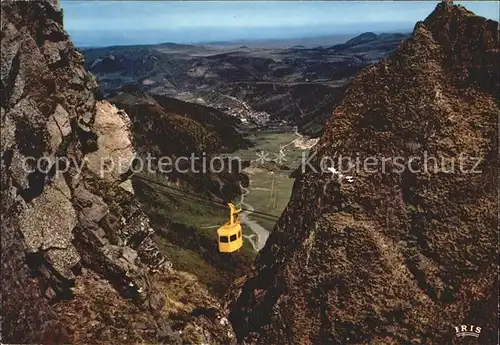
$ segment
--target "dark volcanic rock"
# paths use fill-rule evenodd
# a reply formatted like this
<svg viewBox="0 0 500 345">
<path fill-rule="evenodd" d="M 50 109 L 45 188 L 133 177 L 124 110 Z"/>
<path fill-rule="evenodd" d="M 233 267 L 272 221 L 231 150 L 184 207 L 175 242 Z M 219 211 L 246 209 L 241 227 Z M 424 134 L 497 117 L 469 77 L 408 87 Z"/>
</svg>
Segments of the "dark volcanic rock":
<svg viewBox="0 0 500 345">
<path fill-rule="evenodd" d="M 230 318 L 240 342 L 256 344 L 473 344 L 497 344 L 498 199 L 493 187 L 498 185 L 498 166 L 499 66 L 498 23 L 476 16 L 462 7 L 445 2 L 440 4 L 426 20 L 416 24 L 412 38 L 404 42 L 390 57 L 360 73 L 351 84 L 344 99 L 327 124 L 325 133 L 317 146 L 313 164 L 317 170 L 322 157 L 377 157 L 425 157 L 456 159 L 461 155 L 480 158 L 479 173 L 464 173 L 456 166 L 455 171 L 447 172 L 431 169 L 428 173 L 397 170 L 395 165 L 388 164 L 385 172 L 352 171 L 353 182 L 341 181 L 331 173 L 316 172 L 310 167 L 295 183 L 291 200 L 257 259 L 255 274 L 249 277 L 232 306 Z M 463 324 L 481 326 L 480 339 L 456 337 L 454 327 Z M 465 158 L 463 167 L 470 170 L 475 162 Z"/>
<path fill-rule="evenodd" d="M 121 169 L 110 169 L 104 174 L 101 167 L 105 159 L 120 161 L 126 171 L 131 165 L 134 155 L 128 115 L 105 101 L 96 101 L 96 82 L 83 68 L 83 57 L 74 48 L 62 26 L 62 14 L 57 1 L 15 2 L 3 1 L 1 7 L 2 30 L 1 43 L 1 175 L 2 343 L 78 343 L 93 344 L 166 343 L 170 344 L 193 343 L 227 344 L 235 341 L 230 325 L 219 320 L 225 316 L 219 304 L 192 276 L 173 270 L 168 259 L 161 254 L 153 240 L 149 220 L 136 200 L 129 180 L 124 180 Z M 38 167 L 32 163 L 44 157 L 44 163 Z"/>
</svg>

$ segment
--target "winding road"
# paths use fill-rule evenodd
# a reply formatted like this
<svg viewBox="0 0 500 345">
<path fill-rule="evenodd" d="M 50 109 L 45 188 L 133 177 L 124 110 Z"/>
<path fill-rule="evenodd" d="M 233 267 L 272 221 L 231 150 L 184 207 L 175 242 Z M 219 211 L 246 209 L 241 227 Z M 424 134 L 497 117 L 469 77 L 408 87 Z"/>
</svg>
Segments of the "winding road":
<svg viewBox="0 0 500 345">
<path fill-rule="evenodd" d="M 263 248 L 269 236 L 269 231 L 267 230 L 255 221 L 251 220 L 249 216 L 254 210 L 253 206 L 244 202 L 245 196 L 249 194 L 249 190 L 241 185 L 240 181 L 240 187 L 242 191 L 240 203 L 241 202 L 241 207 L 247 209 L 240 213 L 239 218 L 240 222 L 250 227 L 255 234 L 249 235 L 243 235 L 252 245 L 253 249 L 258 252 Z M 257 240 L 254 238 L 257 237 Z"/>
<path fill-rule="evenodd" d="M 239 219 L 241 223 L 246 225 L 255 233 L 250 235 L 243 234 L 243 237 L 249 241 L 255 251 L 258 252 L 263 248 L 269 236 L 270 232 L 258 223 L 250 218 L 251 213 L 255 210 L 253 206 L 244 201 L 245 197 L 250 193 L 249 189 L 242 186 L 240 181 L 239 186 L 242 192 L 240 201 L 241 207 L 246 209 L 239 214 Z M 286 144 L 280 147 L 280 151 L 283 152 L 285 148 L 293 144 L 301 148 L 311 148 L 308 146 L 314 146 L 318 140 L 313 140 L 305 145 L 300 143 L 300 141 L 304 141 L 304 136 L 300 134 L 295 127 L 294 134 L 298 137 Z M 213 226 L 203 227 L 206 229 L 220 227 L 217 225 Z"/>
<path fill-rule="evenodd" d="M 251 244 L 256 252 L 259 252 L 264 246 L 269 236 L 270 232 L 263 227 L 255 221 L 249 218 L 250 215 L 254 210 L 253 206 L 244 202 L 245 196 L 249 195 L 249 190 L 241 185 L 240 181 L 241 197 L 241 206 L 247 210 L 241 212 L 239 216 L 240 222 L 250 227 L 255 234 L 249 235 L 243 235 Z M 307 143 L 300 144 L 300 141 L 304 141 L 304 136 L 298 132 L 296 127 L 293 133 L 298 137 L 285 145 L 280 147 L 280 152 L 284 153 L 284 149 L 290 145 L 294 144 L 300 148 L 306 148 L 308 149 L 316 144 L 318 140 L 313 140 Z"/>
</svg>

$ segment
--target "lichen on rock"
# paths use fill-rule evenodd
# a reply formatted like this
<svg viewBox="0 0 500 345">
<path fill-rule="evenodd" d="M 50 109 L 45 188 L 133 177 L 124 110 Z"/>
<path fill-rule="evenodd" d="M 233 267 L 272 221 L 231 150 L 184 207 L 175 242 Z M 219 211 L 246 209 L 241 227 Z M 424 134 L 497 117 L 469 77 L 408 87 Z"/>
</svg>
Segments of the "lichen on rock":
<svg viewBox="0 0 500 345">
<path fill-rule="evenodd" d="M 1 112 L 1 181 L 2 343 L 80 343 L 91 344 L 158 343 L 181 344 L 184 338 L 172 328 L 194 327 L 196 337 L 207 338 L 214 344 L 231 343 L 223 333 L 232 332 L 229 325 L 221 326 L 216 316 L 196 313 L 195 308 L 179 309 L 175 321 L 164 309 L 167 291 L 162 290 L 162 280 L 174 279 L 181 286 L 186 283 L 153 241 L 149 220 L 135 199 L 130 183 L 121 174 L 129 169 L 134 157 L 128 115 L 105 101 L 95 101 L 96 81 L 84 70 L 82 55 L 77 52 L 63 28 L 62 15 L 58 0 L 32 2 L 2 1 L 1 74 L 2 89 Z M 197 287 L 199 301 L 212 298 L 203 285 Z M 102 164 L 107 159 L 115 161 L 116 169 L 101 170 Z M 42 167 L 35 165 L 41 158 L 46 162 Z M 67 164 L 55 165 L 60 158 Z"/>
<path fill-rule="evenodd" d="M 480 343 L 490 345 L 497 344 L 498 254 L 498 196 L 490 186 L 498 184 L 498 159 L 499 69 L 498 22 L 479 17 L 464 8 L 443 2 L 423 21 L 416 24 L 412 37 L 404 42 L 386 59 L 360 72 L 350 85 L 341 103 L 327 123 L 309 168 L 298 176 L 288 205 L 256 261 L 255 272 L 249 276 L 233 299 L 230 319 L 240 342 L 256 344 L 461 344 L 464 339 L 455 336 L 454 326 L 462 324 L 481 325 Z M 412 158 L 472 157 L 481 161 L 480 173 L 459 171 L 457 160 L 455 170 L 442 166 L 447 172 L 435 170 L 418 172 L 408 167 L 402 172 L 391 166 L 371 172 L 361 168 L 355 171 L 352 185 L 332 181 L 331 174 L 321 170 L 320 163 L 324 157 L 336 160 L 340 154 L 344 157 L 359 158 L 362 163 L 365 158 Z M 473 163 L 469 161 L 466 165 L 469 170 Z"/>
</svg>

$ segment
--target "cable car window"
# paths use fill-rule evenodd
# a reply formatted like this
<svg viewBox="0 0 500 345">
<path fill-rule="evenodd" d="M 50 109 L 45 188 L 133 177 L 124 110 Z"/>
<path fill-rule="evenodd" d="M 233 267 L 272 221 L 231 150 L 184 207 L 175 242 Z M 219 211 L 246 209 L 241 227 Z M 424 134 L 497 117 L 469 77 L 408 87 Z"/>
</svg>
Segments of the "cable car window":
<svg viewBox="0 0 500 345">
<path fill-rule="evenodd" d="M 238 238 L 241 238 L 241 234 L 242 236 L 241 232 L 242 231 L 238 232 Z"/>
<path fill-rule="evenodd" d="M 222 243 L 228 243 L 229 241 L 228 242 L 228 237 L 226 236 L 220 236 L 219 241 Z"/>
<path fill-rule="evenodd" d="M 235 234 L 233 235 L 231 235 L 230 240 L 231 242 L 236 241 L 237 237 L 237 235 Z"/>
</svg>

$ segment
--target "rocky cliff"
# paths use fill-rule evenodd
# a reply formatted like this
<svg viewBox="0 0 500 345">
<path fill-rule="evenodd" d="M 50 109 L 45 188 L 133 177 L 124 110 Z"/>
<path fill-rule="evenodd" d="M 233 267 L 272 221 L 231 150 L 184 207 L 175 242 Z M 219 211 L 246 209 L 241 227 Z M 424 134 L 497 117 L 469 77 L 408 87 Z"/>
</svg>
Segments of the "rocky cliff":
<svg viewBox="0 0 500 345">
<path fill-rule="evenodd" d="M 153 242 L 149 220 L 135 199 L 131 183 L 122 174 L 131 164 L 135 151 L 130 130 L 132 124 L 127 114 L 105 101 L 98 100 L 95 79 L 83 68 L 83 57 L 75 49 L 62 26 L 62 13 L 58 1 L 2 2 L 1 47 L 1 181 L 2 343 L 81 343 L 90 344 L 157 343 L 182 344 L 217 343 L 226 344 L 234 341 L 233 333 L 218 303 L 193 276 L 175 270 Z M 121 169 L 108 167 L 106 161 L 121 162 Z"/>
<path fill-rule="evenodd" d="M 240 342 L 256 344 L 444 344 L 497 344 L 497 262 L 498 212 L 496 191 L 498 170 L 499 66 L 498 23 L 477 16 L 463 8 L 444 1 L 423 21 L 416 24 L 412 36 L 387 58 L 360 73 L 349 87 L 343 100 L 333 114 L 305 172 L 300 175 L 295 183 L 291 200 L 257 259 L 255 273 L 248 277 L 232 306 L 230 319 Z M 368 169 L 349 169 L 352 183 L 333 172 L 342 170 L 337 160 L 324 160 L 341 157 L 360 158 L 401 158 L 408 163 L 404 169 L 387 162 L 385 171 L 372 160 Z M 456 337 L 454 326 L 474 324 L 482 328 L 478 339 Z M 425 156 L 439 159 L 427 172 L 422 170 L 422 161 Z M 324 168 L 335 168 L 321 172 L 320 162 Z M 457 166 L 462 156 L 462 170 Z"/>
</svg>

